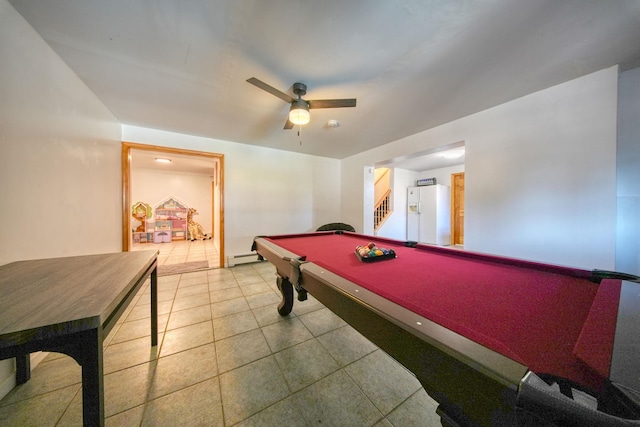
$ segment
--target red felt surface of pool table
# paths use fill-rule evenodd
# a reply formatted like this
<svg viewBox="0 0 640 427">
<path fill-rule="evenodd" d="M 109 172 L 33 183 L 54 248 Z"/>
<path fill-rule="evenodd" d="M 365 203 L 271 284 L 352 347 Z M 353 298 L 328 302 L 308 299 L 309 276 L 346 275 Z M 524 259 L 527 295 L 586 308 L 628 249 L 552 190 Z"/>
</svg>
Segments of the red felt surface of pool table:
<svg viewBox="0 0 640 427">
<path fill-rule="evenodd" d="M 370 263 L 362 263 L 354 253 L 356 246 L 368 244 L 370 237 L 353 234 L 314 233 L 309 235 L 280 236 L 268 238 L 278 245 L 324 268 L 447 328 L 525 365 L 535 372 L 562 376 L 587 386 L 599 388 L 608 374 L 619 298 L 620 280 L 605 280 L 599 285 L 588 280 L 590 271 L 550 266 L 482 255 L 477 256 L 461 251 L 420 245 L 416 248 L 405 247 L 396 241 L 379 238 L 374 241 L 378 246 L 396 250 L 397 259 Z M 588 321 L 595 300 L 597 321 Z M 599 287 L 609 287 L 610 291 L 597 298 Z M 582 338 L 578 347 L 580 357 L 576 357 L 576 346 Z M 590 339 L 595 339 L 596 345 L 590 345 Z"/>
</svg>

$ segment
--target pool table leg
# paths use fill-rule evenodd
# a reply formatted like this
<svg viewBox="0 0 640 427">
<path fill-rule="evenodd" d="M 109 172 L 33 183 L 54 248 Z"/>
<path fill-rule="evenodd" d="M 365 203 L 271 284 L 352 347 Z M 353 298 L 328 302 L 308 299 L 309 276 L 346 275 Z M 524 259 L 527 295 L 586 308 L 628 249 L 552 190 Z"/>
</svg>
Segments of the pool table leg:
<svg viewBox="0 0 640 427">
<path fill-rule="evenodd" d="M 440 416 L 441 426 L 444 427 L 463 427 L 467 425 L 465 424 L 461 424 L 457 422 L 447 414 L 444 411 L 441 405 L 440 404 L 436 410 L 436 413 Z"/>
<path fill-rule="evenodd" d="M 278 313 L 282 316 L 287 316 L 292 310 L 294 300 L 293 295 L 293 287 L 291 283 L 288 278 L 277 275 L 277 286 L 280 291 L 282 295 L 282 299 L 278 307 Z"/>
<path fill-rule="evenodd" d="M 441 418 L 441 423 L 442 427 L 461 427 L 460 425 L 456 423 L 452 423 Z"/>
</svg>

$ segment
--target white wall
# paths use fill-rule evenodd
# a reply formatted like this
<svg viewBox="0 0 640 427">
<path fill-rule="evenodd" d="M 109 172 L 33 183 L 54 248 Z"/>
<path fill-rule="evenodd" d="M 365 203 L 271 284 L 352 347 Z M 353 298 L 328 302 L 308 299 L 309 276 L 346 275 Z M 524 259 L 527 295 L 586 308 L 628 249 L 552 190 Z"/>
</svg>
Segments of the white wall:
<svg viewBox="0 0 640 427">
<path fill-rule="evenodd" d="M 331 159 L 207 138 L 192 136 L 126 125 L 123 128 L 123 140 L 133 142 L 224 154 L 224 206 L 225 256 L 249 253 L 254 236 L 261 235 L 307 232 L 325 223 L 340 221 L 340 160 Z"/>
<path fill-rule="evenodd" d="M 0 117 L 0 198 L 3 204 L 0 232 L 0 265 L 18 260 L 121 251 L 120 125 L 115 118 L 6 0 L 0 0 Z M 0 398 L 14 386 L 13 360 L 0 361 Z"/>
<path fill-rule="evenodd" d="M 151 205 L 154 210 L 154 216 L 151 220 L 155 221 L 155 207 L 170 197 L 174 197 L 186 206 L 195 208 L 198 213 L 193 219 L 200 224 L 208 235 L 212 233 L 212 180 L 211 176 L 189 173 L 185 173 L 137 168 L 131 168 L 131 181 L 132 205 L 140 201 Z M 132 228 L 136 228 L 140 223 L 131 217 Z"/>
<path fill-rule="evenodd" d="M 618 128 L 618 151 L 617 155 L 618 185 L 618 228 L 616 254 L 616 270 L 640 276 L 640 67 L 633 70 L 622 72 L 619 79 Z"/>
<path fill-rule="evenodd" d="M 410 153 L 419 152 L 461 140 L 465 140 L 465 245 L 467 249 L 578 267 L 610 269 L 614 268 L 616 223 L 615 173 L 617 78 L 617 67 L 612 67 L 391 143 L 342 160 L 342 216 L 370 232 L 367 218 L 360 222 L 364 201 L 362 167 Z"/>
</svg>

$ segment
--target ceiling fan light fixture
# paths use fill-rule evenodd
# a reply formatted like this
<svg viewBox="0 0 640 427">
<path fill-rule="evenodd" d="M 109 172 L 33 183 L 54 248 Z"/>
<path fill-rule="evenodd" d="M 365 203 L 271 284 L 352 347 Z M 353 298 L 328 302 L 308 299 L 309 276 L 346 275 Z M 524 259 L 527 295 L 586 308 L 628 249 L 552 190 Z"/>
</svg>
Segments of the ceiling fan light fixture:
<svg viewBox="0 0 640 427">
<path fill-rule="evenodd" d="M 298 125 L 303 125 L 309 123 L 310 119 L 310 115 L 306 101 L 300 99 L 293 102 L 291 106 L 289 115 L 289 119 L 293 124 Z"/>
</svg>

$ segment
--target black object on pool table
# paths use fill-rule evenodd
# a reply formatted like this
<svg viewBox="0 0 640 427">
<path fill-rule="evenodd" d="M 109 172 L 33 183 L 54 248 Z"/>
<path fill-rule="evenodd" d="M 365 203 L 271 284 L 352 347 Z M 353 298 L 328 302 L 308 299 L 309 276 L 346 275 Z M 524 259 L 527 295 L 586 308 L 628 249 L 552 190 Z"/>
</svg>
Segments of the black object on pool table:
<svg viewBox="0 0 640 427">
<path fill-rule="evenodd" d="M 392 249 L 378 248 L 376 244 L 371 242 L 366 245 L 358 245 L 355 250 L 355 253 L 359 260 L 363 262 L 373 262 L 392 259 L 396 258 L 396 252 Z"/>
</svg>

